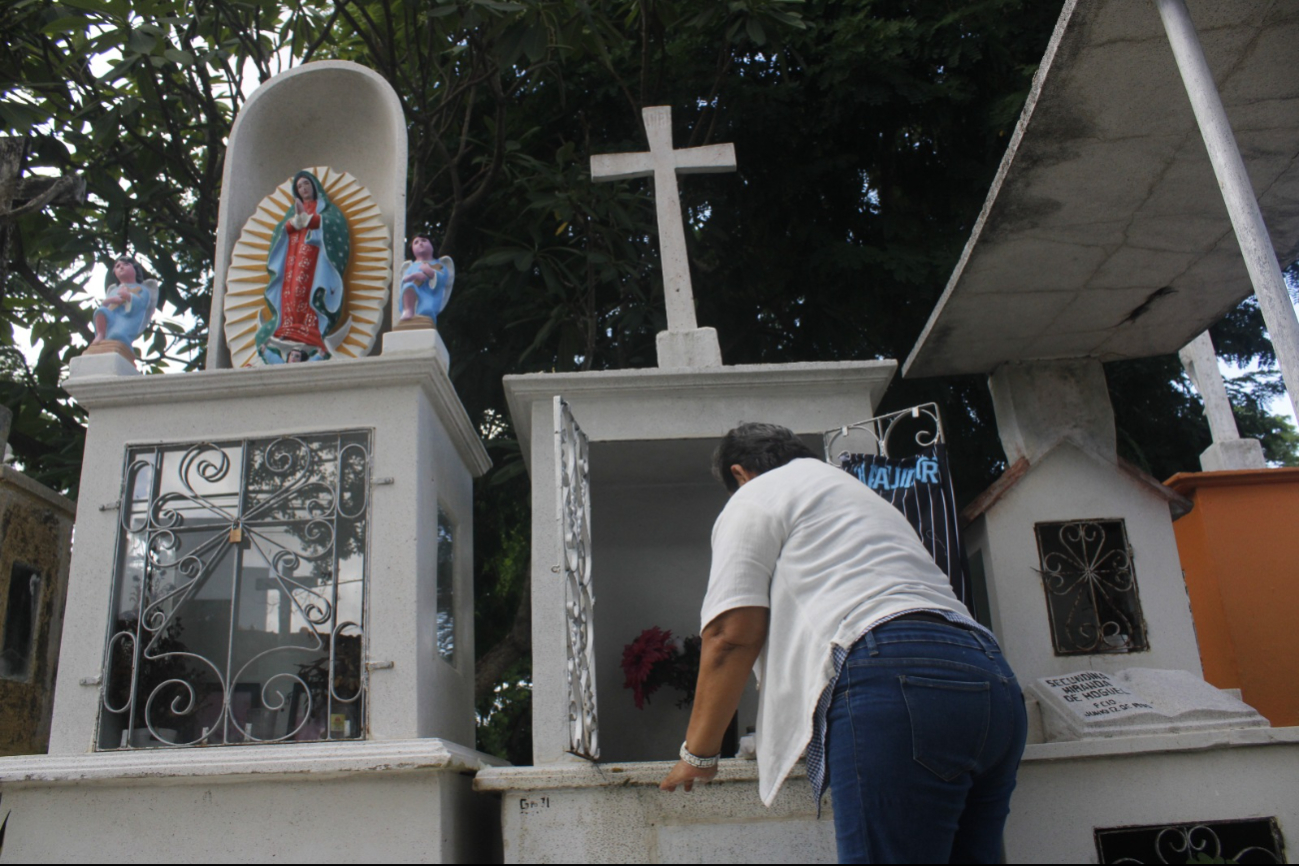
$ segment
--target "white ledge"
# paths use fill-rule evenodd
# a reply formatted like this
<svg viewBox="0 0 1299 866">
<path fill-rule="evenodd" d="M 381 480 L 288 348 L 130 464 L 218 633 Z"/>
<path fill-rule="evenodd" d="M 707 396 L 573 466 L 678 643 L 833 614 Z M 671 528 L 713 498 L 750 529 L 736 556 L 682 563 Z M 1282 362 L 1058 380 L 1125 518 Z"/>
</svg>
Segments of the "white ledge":
<svg viewBox="0 0 1299 866">
<path fill-rule="evenodd" d="M 1299 745 L 1299 727 L 1250 728 L 1205 732 L 1109 738 L 1028 745 L 1022 758 L 1025 764 L 1053 761 L 1195 752 L 1233 748 Z M 487 792 L 532 791 L 616 787 L 656 787 L 677 762 L 670 761 L 611 763 L 600 764 L 574 761 L 537 766 L 507 766 L 483 767 L 474 780 L 474 790 Z M 719 763 L 719 771 L 712 784 L 757 782 L 757 762 L 730 758 Z M 806 765 L 800 761 L 789 775 L 790 780 L 806 778 Z"/>
<path fill-rule="evenodd" d="M 1140 756 L 1163 753 L 1190 752 L 1249 747 L 1299 745 L 1299 727 L 1264 728 L 1254 727 L 1201 732 L 1162 734 L 1077 740 L 1071 741 L 1027 745 L 1023 758 L 1024 762 L 1067 760 L 1107 757 Z"/>
<path fill-rule="evenodd" d="M 27 784 L 67 784 L 85 782 L 110 782 L 134 779 L 181 782 L 199 777 L 211 782 L 256 777 L 308 774 L 324 778 L 359 773 L 395 773 L 421 771 L 472 773 L 486 767 L 506 764 L 499 759 L 444 740 L 431 738 L 399 741 L 360 741 L 274 745 L 187 747 L 102 752 L 79 755 L 43 755 L 0 758 L 0 785 Z"/>
<path fill-rule="evenodd" d="M 677 762 L 665 761 L 615 763 L 591 763 L 574 761 L 535 766 L 483 768 L 474 779 L 474 789 L 478 791 L 554 790 L 607 787 L 657 787 Z M 758 770 L 756 760 L 727 759 L 719 762 L 719 772 L 710 784 L 757 782 Z M 806 765 L 800 761 L 790 773 L 789 780 L 806 778 Z"/>
<path fill-rule="evenodd" d="M 433 350 L 357 359 L 130 377 L 116 376 L 71 377 L 63 383 L 66 390 L 89 411 L 112 407 L 169 404 L 269 396 L 349 389 L 373 389 L 401 385 L 418 385 L 423 389 L 450 434 L 453 444 L 475 477 L 483 475 L 492 463 L 448 376 Z"/>
<path fill-rule="evenodd" d="M 653 368 L 566 373 L 541 373 L 504 376 L 503 385 L 524 458 L 530 470 L 534 404 L 562 396 L 571 404 L 576 418 L 592 442 L 718 438 L 739 421 L 766 421 L 784 424 L 800 434 L 818 433 L 862 420 L 876 407 L 898 368 L 895 360 L 794 363 L 671 369 Z"/>
</svg>

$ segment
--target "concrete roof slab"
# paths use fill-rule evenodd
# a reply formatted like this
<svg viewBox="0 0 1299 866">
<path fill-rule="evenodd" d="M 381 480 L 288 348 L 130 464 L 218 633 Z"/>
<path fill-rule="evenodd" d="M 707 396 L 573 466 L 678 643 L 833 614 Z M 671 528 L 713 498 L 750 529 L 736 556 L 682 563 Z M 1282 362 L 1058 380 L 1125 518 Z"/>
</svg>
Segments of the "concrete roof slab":
<svg viewBox="0 0 1299 866">
<path fill-rule="evenodd" d="M 1186 255 L 1181 252 L 1154 250 L 1125 245 L 1116 250 L 1101 266 L 1092 277 L 1089 285 L 1096 291 L 1122 291 L 1131 296 L 1144 298 L 1153 290 L 1169 284 L 1185 272 L 1187 266 Z M 1079 313 L 1085 308 L 1096 306 L 1088 296 L 1075 293 L 1073 308 Z M 1107 307 L 1117 297 L 1107 294 L 1102 296 L 1102 304 Z"/>
<path fill-rule="evenodd" d="M 1028 348 L 1043 359 L 1068 359 L 1095 355 L 1099 346 L 1107 337 L 1107 333 L 1094 331 L 1093 332 L 1054 336 L 1048 339 L 1040 337 L 1036 338 L 1028 344 Z"/>
<path fill-rule="evenodd" d="M 1102 44 L 1113 41 L 1135 41 L 1164 40 L 1164 32 L 1154 3 L 1129 3 L 1106 4 L 1080 3 L 1079 14 L 1084 15 L 1093 32 L 1095 43 Z M 1275 4 L 1269 0 L 1215 0 L 1193 4 L 1192 10 L 1198 28 L 1203 32 L 1237 25 L 1242 21 L 1259 21 L 1275 10 Z"/>
<path fill-rule="evenodd" d="M 1085 139 L 1071 142 L 1067 157 L 1068 171 L 1036 171 L 1016 180 L 1006 192 L 1019 199 L 1041 204 L 1034 210 L 1020 207 L 997 213 L 985 228 L 984 241 L 995 240 L 1023 229 L 1027 221 L 1046 226 L 1065 219 L 1073 226 L 1107 222 L 1116 214 L 1139 209 L 1149 197 L 1157 177 L 1152 177 L 1148 167 L 1153 164 L 1174 164 L 1185 141 L 1184 134 L 1112 141 Z M 1088 243 L 1089 239 L 1084 231 L 1071 242 Z M 1205 156 L 1205 169 L 1212 171 Z"/>
<path fill-rule="evenodd" d="M 1158 40 L 1113 43 L 1099 46 L 1080 55 L 1070 75 L 1079 91 L 1069 106 L 1085 115 L 1095 138 L 1111 141 L 1146 137 L 1143 131 L 1181 126 L 1194 116 L 1188 101 L 1167 99 L 1167 93 L 1181 88 L 1181 81 L 1171 50 L 1162 37 Z M 1254 32 L 1248 28 L 1236 27 L 1201 34 L 1206 55 L 1215 68 L 1236 58 L 1249 47 Z M 1150 11 L 1154 13 L 1153 3 L 1148 3 Z"/>
<path fill-rule="evenodd" d="M 1001 166 L 963 254 L 903 373 L 909 377 L 988 372 L 1004 362 L 1082 356 L 1111 360 L 1175 352 L 1252 292 L 1223 202 L 1154 4 L 1129 0 L 1074 0 L 1066 3 Z M 1299 255 L 1299 75 L 1299 4 L 1259 0 L 1186 0 L 1240 141 L 1242 153 L 1283 266 Z M 1040 298 L 1045 291 L 1068 299 L 1064 306 Z"/>
<path fill-rule="evenodd" d="M 977 278 L 978 295 L 993 294 L 1011 290 L 1028 294 L 1057 291 L 1071 293 L 1074 287 L 1068 275 L 1080 272 L 1090 273 L 1098 269 L 1108 256 L 1106 248 L 1052 242 L 1026 238 L 1017 238 L 999 246 L 995 254 L 982 257 L 971 267 L 970 276 Z"/>
<path fill-rule="evenodd" d="M 1213 215 L 1195 212 L 1184 209 L 1161 213 L 1144 211 L 1131 215 L 1126 234 L 1128 247 L 1138 250 L 1179 252 L 1186 255 L 1188 265 L 1206 249 L 1212 248 L 1225 237 L 1229 237 L 1235 242 L 1229 222 L 1225 225 Z"/>
<path fill-rule="evenodd" d="M 1042 330 L 1051 326 L 1070 304 L 1072 296 L 1066 293 L 1042 291 L 983 295 L 988 303 L 972 313 L 969 326 L 983 333 L 1006 341 L 1031 339 Z M 1008 309 L 1015 311 L 1012 317 L 1005 314 Z"/>
</svg>

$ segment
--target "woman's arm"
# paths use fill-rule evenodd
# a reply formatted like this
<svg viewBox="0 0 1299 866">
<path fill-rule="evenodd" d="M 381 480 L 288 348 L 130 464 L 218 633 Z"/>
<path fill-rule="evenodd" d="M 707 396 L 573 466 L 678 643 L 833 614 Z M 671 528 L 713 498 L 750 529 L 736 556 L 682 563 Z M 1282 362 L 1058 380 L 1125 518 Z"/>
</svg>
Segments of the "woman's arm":
<svg viewBox="0 0 1299 866">
<path fill-rule="evenodd" d="M 709 623 L 702 633 L 700 669 L 686 741 L 688 751 L 697 756 L 706 757 L 718 754 L 726 730 L 737 708 L 752 668 L 766 640 L 769 613 L 766 607 L 740 607 L 724 612 Z M 696 780 L 707 781 L 716 774 L 716 769 L 698 769 L 680 760 L 660 785 L 661 790 L 674 791 L 679 784 L 689 791 Z"/>
</svg>

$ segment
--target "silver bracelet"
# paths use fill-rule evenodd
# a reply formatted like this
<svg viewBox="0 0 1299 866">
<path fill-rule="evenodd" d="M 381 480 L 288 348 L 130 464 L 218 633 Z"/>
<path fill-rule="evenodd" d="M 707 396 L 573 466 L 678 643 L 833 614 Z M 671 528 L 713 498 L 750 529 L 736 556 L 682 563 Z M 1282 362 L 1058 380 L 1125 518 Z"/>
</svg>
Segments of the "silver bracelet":
<svg viewBox="0 0 1299 866">
<path fill-rule="evenodd" d="M 720 757 L 720 753 L 711 757 L 702 757 L 692 754 L 687 748 L 687 743 L 683 741 L 679 754 L 680 759 L 693 767 L 700 769 L 707 769 L 716 768 Z"/>
</svg>

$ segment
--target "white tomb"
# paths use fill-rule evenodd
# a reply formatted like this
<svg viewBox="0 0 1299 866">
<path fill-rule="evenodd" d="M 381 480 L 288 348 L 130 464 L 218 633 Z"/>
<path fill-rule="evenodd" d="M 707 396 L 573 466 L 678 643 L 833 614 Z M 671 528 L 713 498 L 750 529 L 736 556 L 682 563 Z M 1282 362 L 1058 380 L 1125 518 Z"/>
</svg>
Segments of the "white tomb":
<svg viewBox="0 0 1299 866">
<path fill-rule="evenodd" d="M 668 109 L 645 109 L 650 153 L 593 157 L 593 175 L 607 179 L 655 174 L 670 330 L 659 335 L 657 369 L 506 376 L 506 394 L 532 482 L 533 767 L 490 768 L 479 773 L 474 787 L 499 795 L 506 862 L 824 862 L 835 857 L 829 809 L 819 822 L 802 767 L 794 772 L 770 811 L 758 799 L 754 761 L 725 760 L 718 781 L 686 795 L 655 790 L 674 762 L 690 710 L 674 706 L 680 696 L 664 688 L 640 711 L 623 685 L 622 650 L 644 630 L 655 625 L 681 637 L 699 634 L 699 614 L 707 582 L 712 524 L 726 501 L 725 489 L 710 475 L 710 456 L 721 436 L 744 421 L 766 421 L 790 427 L 819 453 L 823 431 L 870 418 L 897 367 L 894 361 L 722 366 L 714 330 L 696 328 L 675 173 L 733 169 L 735 156 L 728 145 L 672 152 Z M 740 704 L 736 725 L 741 735 L 756 724 L 756 696 L 751 685 Z"/>
<path fill-rule="evenodd" d="M 470 790 L 472 772 L 500 761 L 474 751 L 471 484 L 491 463 L 448 377 L 445 353 L 434 333 L 390 335 L 382 355 L 231 369 L 223 325 L 236 301 L 220 306 L 232 243 L 261 197 L 304 166 L 324 165 L 364 181 L 396 243 L 400 244 L 405 183 L 405 131 L 396 97 L 378 75 L 352 64 L 331 62 L 299 67 L 262 85 L 237 121 L 227 158 L 208 371 L 143 377 L 111 354 L 77 360 L 65 387 L 90 412 L 49 755 L 0 760 L 0 788 L 8 814 L 4 853 L 14 860 L 383 860 L 397 862 L 464 862 L 496 857 L 496 803 Z M 314 103 L 349 118 L 341 134 L 329 134 Z M 372 135 L 346 134 L 360 124 Z"/>
<path fill-rule="evenodd" d="M 1139 3 L 1099 0 L 1066 5 L 984 209 L 945 292 L 903 370 L 906 376 L 987 373 L 1008 469 L 964 514 L 966 548 L 976 580 L 985 582 L 993 626 L 1029 697 L 1030 735 L 1006 829 L 1007 862 L 1097 862 L 1107 839 L 1137 831 L 1182 845 L 1182 855 L 1151 845 L 1128 863 L 1200 853 L 1234 859 L 1240 851 L 1223 847 L 1230 822 L 1265 820 L 1280 834 L 1299 826 L 1299 728 L 1272 729 L 1251 707 L 1205 683 L 1170 517 L 1191 504 L 1117 456 L 1115 424 L 1102 362 L 1176 352 L 1250 292 L 1240 248 L 1246 247 L 1250 276 L 1268 251 L 1236 211 L 1263 208 L 1276 246 L 1292 258 L 1299 245 L 1299 223 L 1288 203 L 1299 181 L 1290 144 L 1283 160 L 1271 145 L 1275 131 L 1299 129 L 1299 99 L 1275 86 L 1299 31 L 1296 10 L 1263 3 L 1234 4 L 1230 16 L 1209 2 L 1190 4 L 1209 32 L 1204 41 L 1229 111 L 1244 121 L 1239 136 L 1260 200 L 1242 208 L 1239 185 L 1229 181 L 1227 208 L 1214 181 L 1223 142 L 1213 138 L 1210 166 L 1167 42 L 1172 37 L 1180 58 L 1198 52 L 1194 30 L 1161 25 L 1160 10 L 1186 22 L 1180 0 Z M 1228 440 L 1222 409 L 1207 395 L 1218 441 Z M 1216 373 L 1216 362 L 1200 357 L 1196 373 Z"/>
<path fill-rule="evenodd" d="M 700 610 L 707 581 L 712 523 L 726 502 L 725 490 L 709 473 L 711 451 L 726 431 L 744 421 L 761 420 L 788 426 L 819 452 L 822 432 L 870 417 L 896 368 L 893 360 L 506 376 L 506 392 L 532 480 L 533 767 L 492 768 L 478 773 L 476 789 L 499 794 L 506 862 L 676 862 L 700 859 L 722 862 L 826 862 L 835 859 L 830 808 L 819 822 L 802 767 L 796 769 L 770 811 L 758 800 L 755 762 L 727 759 L 716 783 L 669 795 L 655 788 L 672 766 L 690 711 L 676 708 L 677 694 L 664 688 L 640 711 L 623 685 L 622 649 L 647 627 L 658 626 L 681 636 L 698 634 Z M 751 685 L 740 705 L 737 725 L 741 734 L 756 724 L 756 696 Z"/>
</svg>

